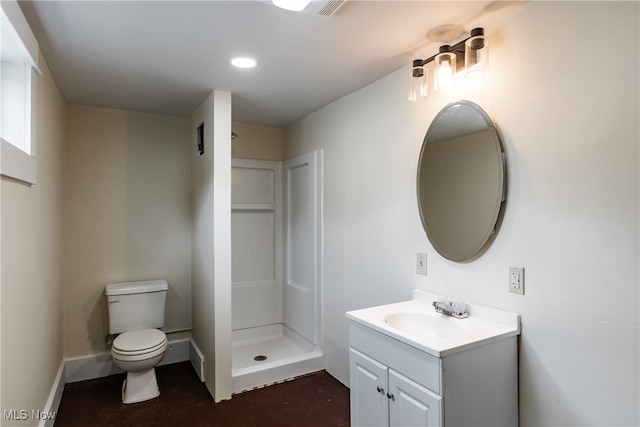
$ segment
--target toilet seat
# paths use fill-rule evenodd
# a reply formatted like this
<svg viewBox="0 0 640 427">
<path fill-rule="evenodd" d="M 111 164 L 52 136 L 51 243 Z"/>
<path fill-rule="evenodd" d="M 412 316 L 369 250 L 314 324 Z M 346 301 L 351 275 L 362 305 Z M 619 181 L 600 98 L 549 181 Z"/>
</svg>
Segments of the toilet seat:
<svg viewBox="0 0 640 427">
<path fill-rule="evenodd" d="M 157 329 L 144 329 L 146 330 L 131 331 L 120 334 L 113 342 L 112 353 L 117 356 L 135 356 L 148 355 L 166 350 L 167 342 L 166 335 L 161 331 Z"/>
</svg>

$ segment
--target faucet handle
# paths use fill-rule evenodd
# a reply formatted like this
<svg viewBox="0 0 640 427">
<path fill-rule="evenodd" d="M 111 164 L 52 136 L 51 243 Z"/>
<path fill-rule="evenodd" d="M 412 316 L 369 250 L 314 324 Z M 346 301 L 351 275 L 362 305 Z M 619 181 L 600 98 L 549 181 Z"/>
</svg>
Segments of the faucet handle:
<svg viewBox="0 0 640 427">
<path fill-rule="evenodd" d="M 444 315 L 450 316 L 461 319 L 468 317 L 468 313 L 467 308 L 465 303 L 456 301 L 452 301 L 444 299 L 439 299 L 438 301 L 434 301 L 433 305 L 436 311 Z"/>
</svg>

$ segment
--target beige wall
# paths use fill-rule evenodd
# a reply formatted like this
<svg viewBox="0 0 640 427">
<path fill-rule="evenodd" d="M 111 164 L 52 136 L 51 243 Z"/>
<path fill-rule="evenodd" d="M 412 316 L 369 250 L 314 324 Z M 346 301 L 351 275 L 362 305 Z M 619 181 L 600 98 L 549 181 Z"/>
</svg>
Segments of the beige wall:
<svg viewBox="0 0 640 427">
<path fill-rule="evenodd" d="M 65 234 L 64 265 L 64 349 L 66 357 L 106 352 L 104 343 L 108 328 L 107 304 L 104 295 L 105 283 L 154 279 L 166 279 L 169 284 L 165 317 L 165 330 L 191 327 L 190 261 L 191 253 L 190 156 L 193 151 L 188 138 L 187 119 L 160 115 L 69 105 L 67 109 L 67 141 L 64 164 L 65 204 L 63 229 Z"/>
<path fill-rule="evenodd" d="M 62 163 L 64 136 L 64 102 L 42 56 L 39 64 L 44 74 L 36 82 L 36 132 L 38 185 L 30 186 L 3 177 L 0 184 L 1 238 L 1 335 L 2 339 L 1 356 L 2 387 L 0 410 L 28 410 L 43 410 L 62 359 L 62 236 Z M 1 425 L 12 425 L 9 421 L 3 420 Z M 18 421 L 14 424 L 27 425 L 24 421 Z"/>
<path fill-rule="evenodd" d="M 520 426 L 639 425 L 639 170 L 639 2 L 530 2 L 510 16 L 487 27 L 491 49 L 491 68 L 488 80 L 450 92 L 431 92 L 429 99 L 414 103 L 406 101 L 408 66 L 304 118 L 287 130 L 287 159 L 317 149 L 324 149 L 324 322 L 327 370 L 348 383 L 348 331 L 344 311 L 408 299 L 415 288 L 522 314 L 522 336 L 520 340 Z M 419 219 L 416 198 L 417 161 L 425 132 L 439 109 L 460 97 L 480 104 L 496 122 L 504 139 L 508 165 L 508 192 L 504 220 L 494 243 L 477 261 L 461 264 L 444 260 L 430 245 Z M 508 292 L 509 266 L 525 267 L 525 296 Z M 415 252 L 427 252 L 427 277 L 415 274 Z M 611 67 L 602 54 L 610 58 L 625 58 L 619 66 Z M 423 58 L 435 53 L 436 48 L 417 53 Z"/>
<path fill-rule="evenodd" d="M 232 122 L 232 129 L 237 135 L 236 139 L 232 140 L 231 152 L 233 158 L 241 158 L 279 161 L 284 160 L 284 149 L 285 133 L 284 129 L 272 127 L 255 125 L 237 122 Z"/>
</svg>

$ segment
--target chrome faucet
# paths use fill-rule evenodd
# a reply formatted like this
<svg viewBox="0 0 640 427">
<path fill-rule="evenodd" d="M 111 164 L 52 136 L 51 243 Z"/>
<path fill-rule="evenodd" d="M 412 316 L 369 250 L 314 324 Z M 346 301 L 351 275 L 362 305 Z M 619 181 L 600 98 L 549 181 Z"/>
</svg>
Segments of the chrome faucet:
<svg viewBox="0 0 640 427">
<path fill-rule="evenodd" d="M 439 299 L 438 301 L 434 301 L 433 305 L 436 311 L 441 314 L 453 317 L 460 319 L 467 318 L 469 314 L 465 303 L 461 302 L 452 301 L 444 299 Z"/>
</svg>

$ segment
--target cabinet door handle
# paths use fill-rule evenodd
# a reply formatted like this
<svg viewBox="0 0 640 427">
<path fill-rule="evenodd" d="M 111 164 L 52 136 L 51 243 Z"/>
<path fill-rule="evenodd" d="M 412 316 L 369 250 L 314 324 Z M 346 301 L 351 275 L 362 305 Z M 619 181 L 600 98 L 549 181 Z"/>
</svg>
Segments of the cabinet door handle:
<svg viewBox="0 0 640 427">
<path fill-rule="evenodd" d="M 392 400 L 390 401 L 395 401 L 395 396 L 393 394 L 387 393 L 386 395 L 388 399 Z"/>
<path fill-rule="evenodd" d="M 378 386 L 376 387 L 378 388 L 376 388 L 379 393 L 384 393 L 384 389 L 382 387 Z"/>
</svg>

